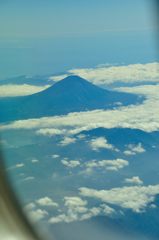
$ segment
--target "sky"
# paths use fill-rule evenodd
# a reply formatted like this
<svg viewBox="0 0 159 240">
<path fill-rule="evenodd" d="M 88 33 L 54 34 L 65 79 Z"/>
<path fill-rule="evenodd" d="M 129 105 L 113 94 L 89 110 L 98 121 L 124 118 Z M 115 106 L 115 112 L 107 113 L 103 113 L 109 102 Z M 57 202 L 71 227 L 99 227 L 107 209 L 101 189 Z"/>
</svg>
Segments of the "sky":
<svg viewBox="0 0 159 240">
<path fill-rule="evenodd" d="M 156 24 L 154 16 L 154 1 L 144 0 L 110 0 L 107 1 L 103 0 L 83 0 L 79 1 L 75 0 L 54 0 L 33 0 L 23 1 L 25 0 L 6 1 L 2 0 L 0 3 L 0 79 L 20 75 L 29 75 L 57 73 L 63 72 L 72 68 L 85 67 L 93 67 L 99 64 L 107 63 L 112 64 L 146 63 L 156 60 Z"/>
</svg>

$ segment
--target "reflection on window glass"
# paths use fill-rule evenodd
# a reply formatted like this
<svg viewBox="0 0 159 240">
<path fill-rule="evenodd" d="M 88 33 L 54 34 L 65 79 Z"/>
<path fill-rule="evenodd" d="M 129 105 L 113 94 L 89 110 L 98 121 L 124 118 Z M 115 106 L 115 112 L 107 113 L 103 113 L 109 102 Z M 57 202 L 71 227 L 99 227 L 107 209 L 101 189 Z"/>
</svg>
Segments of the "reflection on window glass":
<svg viewBox="0 0 159 240">
<path fill-rule="evenodd" d="M 106 240 L 154 240 L 159 238 L 159 197 L 159 159 L 159 78 L 156 39 L 157 28 L 154 15 L 155 1 L 138 0 L 82 1 L 21 1 L 17 0 L 13 2 L 9 1 L 0 3 L 0 20 L 1 31 L 0 50 L 1 54 L 0 63 L 1 68 L 0 75 L 0 135 L 5 158 L 6 172 L 19 199 L 26 215 L 37 228 L 42 228 L 57 240 Z"/>
</svg>

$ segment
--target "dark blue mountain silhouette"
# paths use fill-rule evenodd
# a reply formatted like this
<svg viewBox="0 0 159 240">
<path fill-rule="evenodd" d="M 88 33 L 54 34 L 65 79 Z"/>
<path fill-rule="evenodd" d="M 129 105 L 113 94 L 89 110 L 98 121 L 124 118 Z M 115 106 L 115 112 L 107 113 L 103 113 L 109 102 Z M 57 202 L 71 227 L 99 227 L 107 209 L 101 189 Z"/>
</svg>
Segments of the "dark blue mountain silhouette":
<svg viewBox="0 0 159 240">
<path fill-rule="evenodd" d="M 47 116 L 61 115 L 66 114 L 71 112 L 75 112 L 91 110 L 98 109 L 110 109 L 116 106 L 116 104 L 120 102 L 122 105 L 137 104 L 142 99 L 135 95 L 127 93 L 121 93 L 113 91 L 109 91 L 96 86 L 84 79 L 80 77 L 76 76 L 69 76 L 43 91 L 32 95 L 22 97 L 6 98 L 0 100 L 0 121 L 2 122 L 16 120 L 20 119 L 37 118 Z"/>
<path fill-rule="evenodd" d="M 123 146 L 126 144 L 132 144 L 143 143 L 144 145 L 148 145 L 159 144 L 159 132 L 155 131 L 150 133 L 137 129 L 125 128 L 114 128 L 108 129 L 104 128 L 100 127 L 102 128 L 97 128 L 92 130 L 84 131 L 83 131 L 79 134 L 85 134 L 88 138 L 97 137 L 106 137 L 109 142 L 116 145 Z"/>
</svg>

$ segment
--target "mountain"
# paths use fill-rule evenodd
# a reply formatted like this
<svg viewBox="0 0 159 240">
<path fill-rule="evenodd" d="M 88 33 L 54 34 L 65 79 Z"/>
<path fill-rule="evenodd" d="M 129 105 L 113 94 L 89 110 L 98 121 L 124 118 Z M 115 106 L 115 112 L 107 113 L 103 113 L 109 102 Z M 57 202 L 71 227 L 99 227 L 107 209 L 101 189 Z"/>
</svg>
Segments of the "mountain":
<svg viewBox="0 0 159 240">
<path fill-rule="evenodd" d="M 154 214 L 154 210 L 150 209 L 148 213 L 139 213 L 141 214 L 130 213 L 128 216 L 128 213 L 122 215 L 118 218 L 107 216 L 102 216 L 94 217 L 90 219 L 83 221 L 78 221 L 69 223 L 62 223 L 48 226 L 50 231 L 56 239 L 63 240 L 67 239 L 72 240 L 87 240 L 89 239 L 94 240 L 98 239 L 99 240 L 103 240 L 107 239 L 112 240 L 116 239 L 119 240 L 157 240 L 159 235 L 158 222 L 157 213 Z M 107 235 L 110 238 L 106 238 Z M 81 234 L 76 234 L 79 232 Z"/>
<path fill-rule="evenodd" d="M 98 109 L 110 109 L 120 104 L 124 105 L 135 104 L 141 102 L 141 98 L 135 95 L 127 93 L 121 93 L 113 91 L 109 91 L 96 86 L 84 79 L 80 77 L 76 76 L 69 76 L 43 91 L 32 95 L 22 97 L 2 98 L 0 101 L 0 121 L 3 122 L 17 120 L 21 119 L 36 118 L 47 116 L 61 115 L 66 114 L 71 112 L 75 112 L 91 110 Z"/>
<path fill-rule="evenodd" d="M 89 139 L 90 137 L 90 139 L 98 137 L 104 137 L 112 144 L 116 146 L 123 146 L 127 144 L 138 144 L 139 142 L 145 145 L 150 146 L 154 145 L 159 144 L 159 132 L 155 131 L 150 133 L 137 129 L 123 128 L 114 128 L 108 129 L 104 128 L 100 127 L 102 128 L 97 128 L 92 130 L 84 131 L 80 132 L 80 134 L 84 134 Z"/>
</svg>

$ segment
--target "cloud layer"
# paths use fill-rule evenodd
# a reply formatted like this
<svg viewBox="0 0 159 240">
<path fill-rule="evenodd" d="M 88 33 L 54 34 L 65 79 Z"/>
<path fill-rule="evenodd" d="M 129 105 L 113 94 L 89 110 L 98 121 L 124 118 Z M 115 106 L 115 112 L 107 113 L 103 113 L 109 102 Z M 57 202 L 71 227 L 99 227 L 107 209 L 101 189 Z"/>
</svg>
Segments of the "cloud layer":
<svg viewBox="0 0 159 240">
<path fill-rule="evenodd" d="M 34 129 L 55 128 L 64 131 L 65 129 L 68 134 L 75 134 L 85 130 L 90 130 L 96 128 L 102 127 L 107 128 L 113 128 L 117 127 L 126 128 L 138 129 L 150 132 L 159 130 L 159 113 L 158 109 L 159 103 L 159 99 L 155 98 L 151 98 L 146 100 L 143 104 L 137 105 L 133 105 L 125 107 L 120 107 L 116 109 L 112 110 L 98 110 L 83 112 L 71 113 L 65 116 L 47 117 L 36 119 L 21 120 L 10 123 L 5 125 L 5 124 L 0 126 L 0 130 L 21 129 Z M 69 138 L 65 138 L 61 143 L 62 145 L 66 145 L 71 142 L 73 143 L 75 140 Z M 43 133 L 43 135 L 45 131 L 49 136 L 48 130 L 40 130 L 39 133 Z"/>
<path fill-rule="evenodd" d="M 157 62 L 152 62 L 154 63 L 140 64 L 134 64 L 119 66 L 114 66 L 102 65 L 98 67 L 94 68 L 87 68 L 75 69 L 69 70 L 67 75 L 63 75 L 54 77 L 51 77 L 52 80 L 57 81 L 58 81 L 71 74 L 75 74 L 80 76 L 90 81 L 95 84 L 100 85 L 108 85 L 117 82 L 129 83 L 133 83 L 140 82 L 138 83 L 145 82 L 158 82 L 159 84 L 159 70 L 158 72 L 159 67 L 159 63 Z"/>
<path fill-rule="evenodd" d="M 63 79 L 69 75 L 75 74 L 80 76 L 84 78 L 97 85 L 109 85 L 115 83 L 120 82 L 128 84 L 136 83 L 143 84 L 147 82 L 158 83 L 159 83 L 159 63 L 157 62 L 152 62 L 154 63 L 141 64 L 119 65 L 120 66 L 100 65 L 94 68 L 88 68 L 74 69 L 70 70 L 65 74 L 57 76 L 52 76 L 48 79 L 51 80 L 58 81 Z M 44 86 L 39 86 L 27 84 L 20 84 L 22 85 L 16 84 L 9 84 L 7 85 L 1 85 L 0 88 L 0 97 L 7 97 L 22 96 L 29 95 L 34 93 L 39 92 L 51 86 L 47 84 Z M 129 89 L 126 90 L 129 91 Z"/>
<path fill-rule="evenodd" d="M 83 187 L 79 189 L 80 191 L 81 196 L 86 197 L 98 199 L 105 203 L 115 205 L 126 209 L 130 209 L 135 212 L 140 212 L 145 210 L 148 206 L 148 205 L 153 203 L 155 199 L 155 198 L 159 193 L 159 185 L 151 185 L 147 186 L 137 186 L 127 187 L 115 188 L 108 190 L 99 190 Z"/>
<path fill-rule="evenodd" d="M 47 88 L 51 86 L 50 85 L 40 86 L 31 85 L 27 84 L 17 85 L 13 84 L 9 84 L 7 85 L 0 85 L 0 97 L 9 97 L 24 96 L 29 95 L 42 91 Z"/>
</svg>

